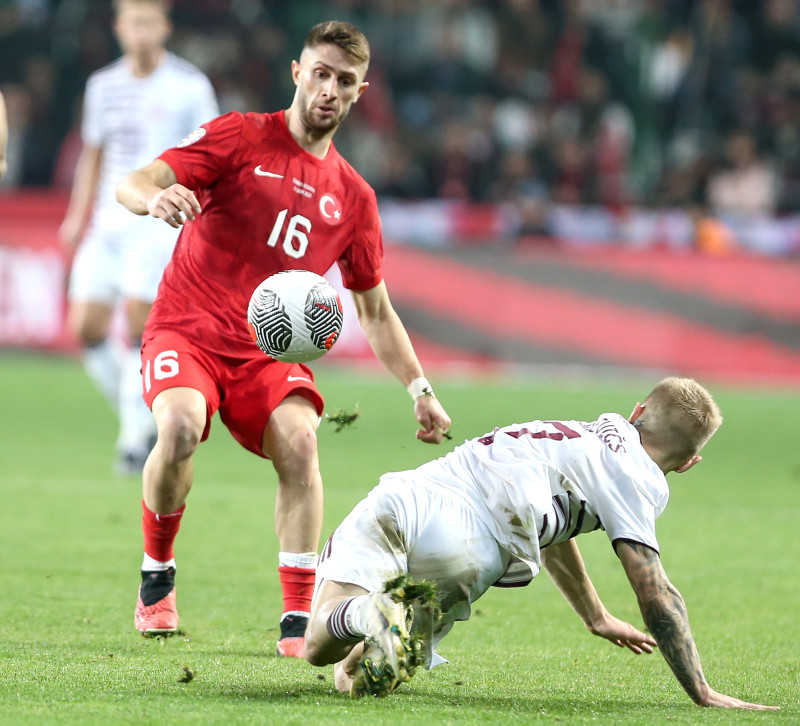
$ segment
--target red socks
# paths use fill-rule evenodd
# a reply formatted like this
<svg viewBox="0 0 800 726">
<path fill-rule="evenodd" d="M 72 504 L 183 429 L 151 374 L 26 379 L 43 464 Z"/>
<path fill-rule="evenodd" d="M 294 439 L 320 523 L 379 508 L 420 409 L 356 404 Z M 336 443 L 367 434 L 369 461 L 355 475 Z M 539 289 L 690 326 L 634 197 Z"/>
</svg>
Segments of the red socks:
<svg viewBox="0 0 800 726">
<path fill-rule="evenodd" d="M 182 516 L 185 509 L 185 504 L 173 513 L 165 515 L 156 514 L 147 508 L 143 499 L 142 504 L 142 526 L 144 538 L 144 551 L 150 557 L 160 562 L 168 562 L 174 558 L 173 544 L 179 530 Z"/>
<path fill-rule="evenodd" d="M 289 612 L 306 613 L 310 612 L 312 598 L 315 580 L 315 568 L 304 568 L 285 566 L 278 566 L 283 596 L 283 613 Z"/>
<path fill-rule="evenodd" d="M 163 515 L 155 514 L 142 502 L 142 526 L 144 538 L 144 550 L 146 555 L 159 562 L 168 562 L 174 558 L 173 545 L 179 530 L 182 516 L 185 509 L 185 504 L 171 514 Z M 284 613 L 309 613 L 315 582 L 315 568 L 294 567 L 281 565 L 278 569 L 282 588 Z"/>
</svg>

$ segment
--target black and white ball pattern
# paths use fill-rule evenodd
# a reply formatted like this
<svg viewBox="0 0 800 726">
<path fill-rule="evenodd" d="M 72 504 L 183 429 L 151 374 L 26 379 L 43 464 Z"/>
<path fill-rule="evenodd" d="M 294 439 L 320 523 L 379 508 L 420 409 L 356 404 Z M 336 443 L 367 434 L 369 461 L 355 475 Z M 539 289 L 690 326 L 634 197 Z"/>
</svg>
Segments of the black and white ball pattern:
<svg viewBox="0 0 800 726">
<path fill-rule="evenodd" d="M 343 323 L 343 311 L 338 295 L 329 282 L 317 274 L 303 270 L 292 270 L 274 274 L 262 282 L 254 291 L 249 302 L 247 314 L 248 326 L 254 341 L 263 352 L 279 361 L 295 363 L 315 360 L 327 352 L 338 339 Z"/>
</svg>

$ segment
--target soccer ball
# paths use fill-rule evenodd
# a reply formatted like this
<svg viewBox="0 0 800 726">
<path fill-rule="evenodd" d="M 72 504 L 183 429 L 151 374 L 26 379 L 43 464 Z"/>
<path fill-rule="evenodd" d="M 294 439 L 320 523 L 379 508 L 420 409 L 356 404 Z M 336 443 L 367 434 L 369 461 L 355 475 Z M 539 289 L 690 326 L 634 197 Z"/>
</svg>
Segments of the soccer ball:
<svg viewBox="0 0 800 726">
<path fill-rule="evenodd" d="M 312 361 L 324 355 L 333 346 L 340 334 L 343 323 L 343 314 L 341 302 L 336 291 L 328 281 L 313 272 L 302 270 L 290 270 L 274 274 L 267 278 L 253 291 L 247 310 L 248 327 L 255 342 L 264 353 L 276 360 L 289 363 L 296 363 Z"/>
</svg>

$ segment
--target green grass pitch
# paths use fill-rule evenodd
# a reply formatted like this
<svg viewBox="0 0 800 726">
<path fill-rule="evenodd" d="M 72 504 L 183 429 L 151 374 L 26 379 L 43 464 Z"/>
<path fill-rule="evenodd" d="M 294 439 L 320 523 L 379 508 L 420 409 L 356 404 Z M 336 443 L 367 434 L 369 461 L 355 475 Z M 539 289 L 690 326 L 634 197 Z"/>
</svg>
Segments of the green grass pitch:
<svg viewBox="0 0 800 726">
<path fill-rule="evenodd" d="M 524 723 L 541 720 L 608 723 L 800 722 L 800 535 L 800 448 L 797 443 L 800 396 L 795 392 L 754 392 L 712 386 L 727 422 L 706 449 L 704 463 L 683 476 L 671 474 L 672 499 L 658 526 L 666 572 L 684 595 L 708 680 L 718 690 L 749 700 L 783 706 L 781 712 L 734 714 L 692 706 L 659 654 L 637 657 L 588 634 L 544 574 L 526 589 L 490 591 L 477 605 L 471 622 L 457 626 L 439 650 L 452 664 L 419 675 L 388 699 L 353 702 L 334 691 L 332 671 L 273 656 L 280 606 L 272 512 L 276 479 L 269 464 L 240 449 L 217 419 L 196 460 L 196 478 L 176 549 L 182 634 L 167 640 L 143 639 L 133 629 L 132 620 L 141 555 L 140 482 L 111 475 L 111 453 L 116 431 L 114 418 L 74 360 L 9 354 L 0 356 L 0 538 L 3 563 L 0 617 L 0 721 L 6 723 L 282 723 Z M 410 401 L 401 386 L 381 375 L 344 373 L 321 365 L 317 376 L 330 410 L 360 406 L 356 425 L 339 433 L 323 422 L 319 437 L 326 494 L 324 538 L 385 471 L 412 467 L 493 426 L 534 418 L 591 418 L 608 409 L 627 414 L 655 381 L 585 382 L 532 379 L 462 381 L 436 376 L 436 390 L 454 419 L 453 440 L 439 449 L 416 442 Z M 642 625 L 635 600 L 603 532 L 578 539 L 600 596 L 613 613 Z M 195 672 L 191 682 L 181 682 L 185 666 Z"/>
</svg>

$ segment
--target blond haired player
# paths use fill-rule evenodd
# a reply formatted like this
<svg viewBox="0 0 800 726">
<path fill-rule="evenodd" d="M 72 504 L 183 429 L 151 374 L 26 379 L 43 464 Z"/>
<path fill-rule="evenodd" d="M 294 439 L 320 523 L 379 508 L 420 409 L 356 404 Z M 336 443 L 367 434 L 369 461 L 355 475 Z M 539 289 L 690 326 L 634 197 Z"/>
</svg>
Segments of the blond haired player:
<svg viewBox="0 0 800 726">
<path fill-rule="evenodd" d="M 691 633 L 683 599 L 669 581 L 660 562 L 654 522 L 665 508 L 669 494 L 665 473 L 686 471 L 700 461 L 699 451 L 723 421 L 711 395 L 693 379 L 668 378 L 660 382 L 628 418 L 609 412 L 592 421 L 534 421 L 504 427 L 466 442 L 447 455 L 411 471 L 383 475 L 380 483 L 345 519 L 322 550 L 311 618 L 306 637 L 306 657 L 314 666 L 335 663 L 336 686 L 354 695 L 386 693 L 411 676 L 418 662 L 431 667 L 443 661 L 435 647 L 456 621 L 469 619 L 471 605 L 492 585 L 527 585 L 542 565 L 590 631 L 636 653 L 651 652 L 656 643 L 686 692 L 698 705 L 744 708 L 763 708 L 714 691 L 706 682 Z M 598 529 L 605 530 L 636 594 L 650 636 L 615 618 L 605 609 L 587 575 L 573 536 Z M 409 638 L 404 596 L 383 592 L 386 581 L 403 574 L 433 582 L 437 586 L 442 614 L 418 606 Z M 412 645 L 417 636 L 422 638 L 423 654 L 416 655 Z"/>
<path fill-rule="evenodd" d="M 164 49 L 171 32 L 167 0 L 115 0 L 113 29 L 123 54 L 118 60 L 92 74 L 86 86 L 81 132 L 83 145 L 76 169 L 69 206 L 59 231 L 63 244 L 77 249 L 71 272 L 69 291 L 69 325 L 82 344 L 84 367 L 90 378 L 109 401 L 120 419 L 116 466 L 118 473 L 139 474 L 156 437 L 153 418 L 143 401 L 140 352 L 142 333 L 163 271 L 170 258 L 178 235 L 176 230 L 152 220 L 136 218 L 115 201 L 115 188 L 119 181 L 133 169 L 152 161 L 164 148 L 178 142 L 199 125 L 219 114 L 212 85 L 200 70 Z M 110 333 L 114 313 L 120 304 L 124 307 L 127 341 L 117 341 Z"/>
</svg>

